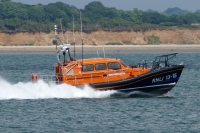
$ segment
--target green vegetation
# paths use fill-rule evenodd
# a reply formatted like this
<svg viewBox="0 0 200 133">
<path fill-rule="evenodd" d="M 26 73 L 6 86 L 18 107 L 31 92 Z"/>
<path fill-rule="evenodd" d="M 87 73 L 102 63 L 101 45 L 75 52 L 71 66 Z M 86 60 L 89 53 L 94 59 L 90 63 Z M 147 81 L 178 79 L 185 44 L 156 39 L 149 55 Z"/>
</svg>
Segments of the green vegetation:
<svg viewBox="0 0 200 133">
<path fill-rule="evenodd" d="M 123 41 L 122 43 L 126 45 L 136 45 L 138 44 L 128 41 Z"/>
<path fill-rule="evenodd" d="M 153 35 L 151 36 L 147 36 L 148 42 L 148 44 L 159 44 L 160 42 L 160 41 L 159 37 Z"/>
<path fill-rule="evenodd" d="M 146 12 L 136 9 L 131 10 L 127 11 L 119 10 L 115 8 L 111 8 L 105 7 L 101 2 L 95 1 L 85 6 L 85 8 L 81 10 L 82 14 L 83 26 L 83 31 L 106 30 L 120 31 L 123 30 L 132 30 L 136 31 L 152 29 L 167 29 L 176 27 L 181 28 L 200 28 L 200 27 L 192 24 L 196 24 L 200 23 L 200 10 L 194 13 L 176 8 L 170 8 L 163 13 L 159 13 L 155 11 L 151 10 Z M 56 24 L 58 25 L 58 29 L 60 29 L 60 20 L 62 20 L 62 25 L 64 30 L 73 30 L 73 25 L 72 23 L 74 15 L 75 25 L 75 30 L 80 30 L 80 10 L 74 6 L 69 5 L 61 2 L 51 3 L 47 5 L 43 5 L 39 4 L 35 5 L 28 5 L 20 3 L 13 2 L 10 0 L 0 0 L 0 31 L 8 32 L 25 31 L 29 31 L 34 32 L 43 31 L 48 32 L 54 29 L 53 25 Z"/>
<path fill-rule="evenodd" d="M 33 46 L 33 44 L 22 44 L 19 46 Z"/>
<path fill-rule="evenodd" d="M 190 13 L 189 11 L 180 9 L 181 8 L 176 7 L 174 8 L 169 8 L 165 11 L 163 13 L 167 15 L 174 15 L 172 14 L 182 15 Z"/>
<path fill-rule="evenodd" d="M 124 45 L 122 43 L 116 42 L 110 42 L 105 45 Z"/>
</svg>

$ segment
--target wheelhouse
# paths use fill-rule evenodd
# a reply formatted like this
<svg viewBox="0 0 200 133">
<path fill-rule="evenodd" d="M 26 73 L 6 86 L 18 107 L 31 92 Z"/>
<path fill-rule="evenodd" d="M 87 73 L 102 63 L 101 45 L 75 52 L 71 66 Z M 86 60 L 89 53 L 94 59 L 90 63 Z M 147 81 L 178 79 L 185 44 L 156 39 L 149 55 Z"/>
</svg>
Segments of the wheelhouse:
<svg viewBox="0 0 200 133">
<path fill-rule="evenodd" d="M 74 85 L 88 84 L 101 83 L 106 82 L 110 82 L 127 79 L 135 76 L 135 77 L 148 72 L 150 71 L 150 69 L 145 67 L 133 68 L 126 65 L 119 59 L 107 58 L 89 58 L 91 59 L 78 60 L 70 61 L 66 60 L 64 64 L 61 62 L 57 64 L 55 68 L 56 70 L 56 76 L 57 82 L 63 82 Z"/>
</svg>

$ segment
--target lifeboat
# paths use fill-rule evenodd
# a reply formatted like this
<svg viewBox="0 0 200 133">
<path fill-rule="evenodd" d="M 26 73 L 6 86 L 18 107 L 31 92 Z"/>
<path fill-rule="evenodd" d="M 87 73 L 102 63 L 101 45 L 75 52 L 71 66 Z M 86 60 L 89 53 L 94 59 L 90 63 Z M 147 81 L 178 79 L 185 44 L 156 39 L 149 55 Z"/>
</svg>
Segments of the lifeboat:
<svg viewBox="0 0 200 133">
<path fill-rule="evenodd" d="M 91 87 L 96 90 L 102 91 L 113 90 L 120 92 L 128 93 L 135 92 L 141 92 L 157 96 L 163 95 L 170 91 L 177 83 L 181 75 L 184 65 L 182 64 L 170 64 L 170 60 L 178 54 L 176 53 L 158 56 L 153 61 L 152 67 L 148 67 L 146 62 L 133 66 L 126 65 L 121 59 L 113 58 L 96 58 L 80 59 L 76 60 L 71 57 L 69 49 L 65 46 L 62 46 L 61 52 L 67 52 L 63 54 L 64 56 L 69 55 L 69 59 L 67 61 L 64 57 L 64 61 L 59 61 L 55 66 L 55 82 L 58 84 L 67 84 L 81 88 L 85 85 L 89 85 Z"/>
<path fill-rule="evenodd" d="M 147 62 L 141 63 L 135 66 L 126 65 L 121 59 L 113 58 L 93 58 L 83 59 L 83 49 L 82 52 L 82 59 L 75 59 L 71 57 L 70 51 L 67 45 L 63 44 L 64 45 L 60 45 L 59 51 L 56 44 L 56 50 L 58 61 L 55 67 L 55 74 L 52 79 L 52 77 L 48 78 L 44 75 L 40 75 L 40 79 L 51 79 L 51 81 L 55 81 L 56 84 L 67 84 L 81 88 L 85 85 L 88 85 L 94 89 L 100 91 L 114 90 L 118 92 L 128 93 L 137 92 L 141 92 L 157 96 L 163 95 L 169 92 L 177 83 L 181 75 L 184 65 L 182 64 L 174 64 L 170 63 L 170 60 L 175 57 L 178 53 L 168 54 L 155 57 L 155 58 L 151 67 L 148 67 Z M 64 57 L 63 61 L 60 61 L 60 53 L 62 53 Z M 55 34 L 57 28 L 55 25 Z M 58 38 L 57 33 L 55 38 Z M 83 38 L 82 40 L 82 47 L 83 45 Z M 67 54 L 68 58 L 66 59 Z"/>
<path fill-rule="evenodd" d="M 64 83 L 80 87 L 86 84 L 90 86 L 96 90 L 106 91 L 107 90 L 116 90 L 116 91 L 129 93 L 135 91 L 153 94 L 154 95 L 161 95 L 165 94 L 171 90 L 177 83 L 181 75 L 184 65 L 180 64 L 178 65 L 174 65 L 169 63 L 169 59 L 176 56 L 178 54 L 176 53 L 172 54 L 164 55 L 156 57 L 151 68 L 147 67 L 147 63 L 140 64 L 136 66 L 131 66 L 124 64 L 121 59 L 111 58 L 95 58 L 75 60 L 67 60 L 63 62 L 58 62 L 55 68 L 56 70 L 55 75 L 56 79 L 56 83 Z"/>
</svg>

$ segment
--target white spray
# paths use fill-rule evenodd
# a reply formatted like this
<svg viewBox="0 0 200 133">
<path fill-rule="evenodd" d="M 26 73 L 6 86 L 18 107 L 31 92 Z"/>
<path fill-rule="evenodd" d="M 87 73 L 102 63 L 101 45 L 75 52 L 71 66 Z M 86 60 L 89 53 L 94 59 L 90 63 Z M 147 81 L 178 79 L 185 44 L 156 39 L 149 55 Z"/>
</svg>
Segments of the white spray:
<svg viewBox="0 0 200 133">
<path fill-rule="evenodd" d="M 1 78 L 0 79 L 0 100 L 17 99 L 41 99 L 60 98 L 68 99 L 71 98 L 105 98 L 110 97 L 113 93 L 114 95 L 115 91 L 96 91 L 88 86 L 87 85 L 82 89 L 76 88 L 76 87 L 65 84 L 58 85 L 54 84 L 48 84 L 41 80 L 35 83 L 29 82 L 26 83 L 20 82 L 16 84 L 11 84 L 8 82 Z"/>
</svg>

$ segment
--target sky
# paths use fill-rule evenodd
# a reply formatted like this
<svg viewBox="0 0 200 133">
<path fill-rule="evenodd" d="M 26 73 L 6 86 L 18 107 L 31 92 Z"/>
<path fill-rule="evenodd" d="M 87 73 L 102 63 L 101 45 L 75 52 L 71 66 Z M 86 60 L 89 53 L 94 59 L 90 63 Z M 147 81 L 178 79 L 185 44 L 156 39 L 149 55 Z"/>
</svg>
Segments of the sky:
<svg viewBox="0 0 200 133">
<path fill-rule="evenodd" d="M 146 10 L 150 9 L 162 12 L 168 8 L 178 7 L 184 10 L 188 10 L 194 12 L 197 10 L 200 10 L 200 0 L 11 0 L 14 2 L 20 2 L 26 4 L 32 5 L 41 4 L 46 5 L 50 3 L 54 3 L 59 1 L 67 4 L 72 5 L 78 8 L 83 9 L 84 9 L 85 5 L 93 1 L 100 1 L 104 6 L 109 7 L 114 7 L 118 9 L 127 10 L 131 10 L 135 8 L 137 8 L 140 10 L 146 11 Z"/>
</svg>

